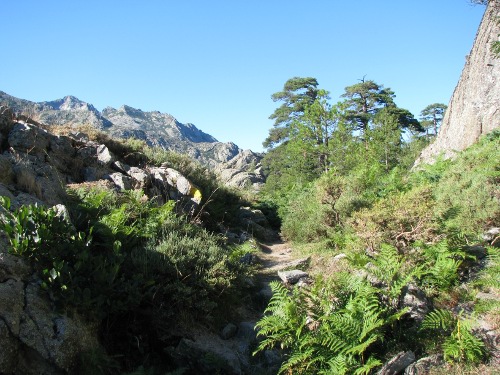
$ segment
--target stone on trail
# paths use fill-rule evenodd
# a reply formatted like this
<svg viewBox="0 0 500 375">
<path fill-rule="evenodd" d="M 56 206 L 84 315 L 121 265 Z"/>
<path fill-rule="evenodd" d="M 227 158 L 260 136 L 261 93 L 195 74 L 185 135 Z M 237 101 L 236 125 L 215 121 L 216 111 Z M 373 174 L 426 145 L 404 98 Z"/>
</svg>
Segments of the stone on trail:
<svg viewBox="0 0 500 375">
<path fill-rule="evenodd" d="M 294 284 L 296 283 L 302 278 L 308 277 L 308 274 L 306 272 L 299 270 L 291 270 L 289 271 L 278 271 L 278 275 L 281 279 L 284 282 L 288 284 Z"/>
</svg>

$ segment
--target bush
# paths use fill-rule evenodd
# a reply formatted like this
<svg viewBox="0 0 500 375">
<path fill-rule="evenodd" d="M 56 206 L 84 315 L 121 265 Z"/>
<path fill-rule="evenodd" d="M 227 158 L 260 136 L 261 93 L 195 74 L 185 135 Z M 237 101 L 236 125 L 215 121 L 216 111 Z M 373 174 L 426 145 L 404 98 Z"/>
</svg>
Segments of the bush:
<svg viewBox="0 0 500 375">
<path fill-rule="evenodd" d="M 481 141 L 460 154 L 447 170 L 443 172 L 435 188 L 435 198 L 437 203 L 434 211 L 436 215 L 443 223 L 443 229 L 449 233 L 458 231 L 473 238 L 489 227 L 500 225 L 500 163 L 500 132 L 495 132 L 481 139 Z"/>
<path fill-rule="evenodd" d="M 435 205 L 431 186 L 425 184 L 406 192 L 395 192 L 382 199 L 378 200 L 371 208 L 366 208 L 354 213 L 352 218 L 349 222 L 359 237 L 363 239 L 366 246 L 372 249 L 376 249 L 383 243 L 389 243 L 404 249 L 416 241 L 435 241 L 439 227 L 433 216 L 432 210 Z"/>
</svg>

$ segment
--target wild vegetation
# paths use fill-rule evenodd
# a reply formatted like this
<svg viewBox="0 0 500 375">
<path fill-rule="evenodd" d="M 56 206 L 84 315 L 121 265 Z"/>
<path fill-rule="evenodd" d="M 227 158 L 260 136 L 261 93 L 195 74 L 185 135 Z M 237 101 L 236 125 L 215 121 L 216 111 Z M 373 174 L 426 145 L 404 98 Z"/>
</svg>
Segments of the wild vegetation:
<svg viewBox="0 0 500 375">
<path fill-rule="evenodd" d="M 498 237 L 486 240 L 481 236 L 491 228 L 500 226 L 500 133 L 496 130 L 452 160 L 439 160 L 434 164 L 411 169 L 416 155 L 436 135 L 446 106 L 438 103 L 427 106 L 421 113 L 420 122 L 407 110 L 397 107 L 392 90 L 372 81 L 362 81 L 346 88 L 341 102 L 330 104 L 327 91 L 319 89 L 315 78 L 294 77 L 285 83 L 284 90 L 273 95 L 273 100 L 283 102 L 271 116 L 276 122 L 264 144 L 269 148 L 264 160 L 270 176 L 260 199 L 277 209 L 283 235 L 309 254 L 323 258 L 343 254 L 334 267 L 336 273 L 330 274 L 323 268 L 313 287 L 288 290 L 280 284 L 273 284 L 273 297 L 257 326 L 263 339 L 257 351 L 279 346 L 287 353 L 279 373 L 310 374 L 370 374 L 397 353 L 411 351 L 419 358 L 435 354 L 442 355 L 445 361 L 467 367 L 488 361 L 490 345 L 481 333 L 480 321 L 486 319 L 498 327 L 499 295 L 498 282 L 493 280 L 498 269 Z M 409 294 L 420 295 L 422 312 L 406 300 Z M 493 297 L 486 302 L 477 293 L 486 293 Z"/>
<path fill-rule="evenodd" d="M 203 199 L 197 210 L 187 210 L 172 200 L 162 204 L 146 195 L 140 190 L 118 191 L 104 182 L 72 184 L 67 186 L 66 208 L 26 205 L 11 211 L 9 198 L 0 196 L 0 230 L 6 234 L 10 244 L 8 251 L 27 260 L 32 266 L 40 279 L 40 285 L 59 312 L 83 317 L 99 327 L 100 337 L 103 346 L 90 353 L 81 353 L 81 367 L 75 370 L 82 374 L 123 373 L 141 367 L 151 373 L 164 373 L 178 367 L 163 351 L 177 333 L 194 324 L 205 327 L 217 327 L 232 315 L 226 307 L 236 301 L 242 290 L 242 281 L 249 271 L 239 260 L 244 251 L 239 245 L 229 245 L 216 225 L 226 224 L 237 216 L 232 214 L 243 201 L 240 195 L 219 184 L 215 176 L 187 157 L 163 150 L 148 147 L 142 142 L 135 140 L 113 140 L 98 132 L 89 135 L 109 147 L 121 160 L 125 159 L 131 165 L 159 165 L 167 163 L 189 177 L 202 191 Z"/>
</svg>

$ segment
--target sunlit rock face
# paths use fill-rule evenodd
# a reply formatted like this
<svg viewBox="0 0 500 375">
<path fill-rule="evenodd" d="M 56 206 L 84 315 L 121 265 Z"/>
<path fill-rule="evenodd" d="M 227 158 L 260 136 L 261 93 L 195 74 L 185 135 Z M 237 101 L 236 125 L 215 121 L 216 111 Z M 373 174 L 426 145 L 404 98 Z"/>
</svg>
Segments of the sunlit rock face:
<svg viewBox="0 0 500 375">
<path fill-rule="evenodd" d="M 466 58 L 466 62 L 459 81 L 452 96 L 439 133 L 434 142 L 424 150 L 416 163 L 432 163 L 436 156 L 443 154 L 447 158 L 452 157 L 455 152 L 463 150 L 474 143 L 481 135 L 486 134 L 500 127 L 500 57 L 494 55 L 491 48 L 493 42 L 499 41 L 500 27 L 499 21 L 500 11 L 500 1 L 491 0 L 486 10 L 476 36 L 474 44 L 470 53 Z"/>
<path fill-rule="evenodd" d="M 189 123 L 185 124 L 181 123 L 170 114 L 157 111 L 148 112 L 125 105 L 118 108 L 106 107 L 101 113 L 91 104 L 85 102 L 73 96 L 68 96 L 54 101 L 34 102 L 14 97 L 0 90 L 0 102 L 12 109 L 16 116 L 25 116 L 25 120 L 30 120 L 51 126 L 61 125 L 70 126 L 90 126 L 101 130 L 116 138 L 135 138 L 145 141 L 148 145 L 162 148 L 187 155 L 218 174 L 222 182 L 230 186 L 260 189 L 265 179 L 260 168 L 261 155 L 247 150 L 242 150 L 235 144 L 231 142 L 220 142 L 212 136 L 200 130 L 194 125 Z"/>
</svg>

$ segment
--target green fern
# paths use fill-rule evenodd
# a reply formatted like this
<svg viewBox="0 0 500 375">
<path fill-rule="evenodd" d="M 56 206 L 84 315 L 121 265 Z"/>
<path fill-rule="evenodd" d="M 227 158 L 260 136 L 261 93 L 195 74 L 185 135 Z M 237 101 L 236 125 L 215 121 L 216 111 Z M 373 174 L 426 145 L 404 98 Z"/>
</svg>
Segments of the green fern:
<svg viewBox="0 0 500 375">
<path fill-rule="evenodd" d="M 439 290 L 448 290 L 458 282 L 458 270 L 462 263 L 468 256 L 465 252 L 458 250 L 452 249 L 451 250 L 447 241 L 442 241 L 431 246 L 423 246 L 424 252 L 424 261 L 422 267 L 423 271 L 420 278 L 423 285 L 432 288 L 436 288 Z"/>
<path fill-rule="evenodd" d="M 422 322 L 421 329 L 424 330 L 435 330 L 450 331 L 456 325 L 457 321 L 456 317 L 449 311 L 441 309 L 437 309 L 429 313 L 428 313 Z"/>
<path fill-rule="evenodd" d="M 382 365 L 381 361 L 373 357 L 370 357 L 363 366 L 360 367 L 354 371 L 354 375 L 369 375 L 372 371 L 375 368 Z"/>
<path fill-rule="evenodd" d="M 454 316 L 451 312 L 440 309 L 436 309 L 428 314 L 422 322 L 421 330 L 425 330 L 437 333 L 438 337 L 444 334 L 445 338 L 442 344 L 443 353 L 445 360 L 450 361 L 473 363 L 479 362 L 485 356 L 485 347 L 483 342 L 472 334 L 472 320 L 458 316 Z"/>
<path fill-rule="evenodd" d="M 488 251 L 486 267 L 481 271 L 478 278 L 474 284 L 479 287 L 486 288 L 493 288 L 500 289 L 500 279 L 498 275 L 500 274 L 500 248 L 492 247 L 487 248 Z"/>
<path fill-rule="evenodd" d="M 409 268 L 403 256 L 399 255 L 398 251 L 395 247 L 385 244 L 381 245 L 379 254 L 373 259 L 372 266 L 368 268 L 368 271 L 387 286 L 381 292 L 385 294 L 392 300 L 396 301 L 401 294 L 401 290 L 411 282 L 415 277 L 419 276 L 421 272 L 420 268 L 416 267 Z"/>
<path fill-rule="evenodd" d="M 255 353 L 277 345 L 288 350 L 289 356 L 280 369 L 280 373 L 315 374 L 341 374 L 346 373 L 367 374 L 381 363 L 372 355 L 372 348 L 383 341 L 385 328 L 402 314 L 390 314 L 389 310 L 383 307 L 378 297 L 378 291 L 361 278 L 352 275 L 340 274 L 328 283 L 319 282 L 320 287 L 315 286 L 309 291 L 301 290 L 291 293 L 279 283 L 272 283 L 273 296 L 266 310 L 266 315 L 256 324 L 260 335 L 265 336 Z M 319 304 L 310 303 L 319 299 L 323 302 Z"/>
<path fill-rule="evenodd" d="M 443 352 L 445 360 L 450 361 L 473 363 L 477 363 L 481 361 L 485 353 L 485 347 L 483 342 L 472 334 L 471 323 L 469 320 L 458 319 L 455 329 L 449 337 L 445 341 L 443 344 Z"/>
</svg>

